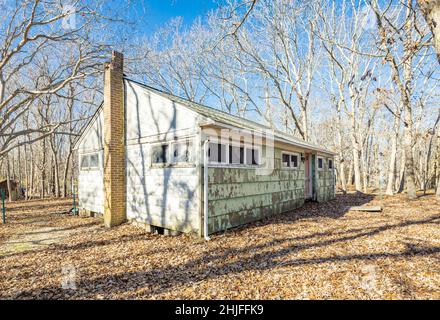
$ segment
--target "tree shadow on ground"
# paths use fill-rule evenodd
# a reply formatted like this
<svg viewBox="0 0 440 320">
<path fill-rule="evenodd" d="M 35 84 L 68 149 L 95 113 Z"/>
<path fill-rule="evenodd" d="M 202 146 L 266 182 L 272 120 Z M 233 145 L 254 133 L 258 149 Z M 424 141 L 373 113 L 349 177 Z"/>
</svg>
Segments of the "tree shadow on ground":
<svg viewBox="0 0 440 320">
<path fill-rule="evenodd" d="M 353 228 L 346 230 L 325 231 L 294 237 L 271 238 L 263 243 L 243 247 L 222 249 L 220 253 L 217 247 L 205 253 L 200 257 L 179 265 L 165 265 L 160 268 L 102 275 L 96 277 L 81 279 L 78 285 L 81 289 L 81 297 L 93 297 L 97 294 L 109 297 L 123 293 L 130 296 L 130 290 L 144 290 L 147 296 L 165 293 L 178 286 L 193 283 L 248 271 L 267 271 L 289 266 L 315 265 L 334 262 L 342 262 L 356 260 L 360 261 L 365 260 L 372 261 L 383 258 L 396 259 L 415 256 L 430 256 L 440 252 L 440 246 L 433 246 L 410 243 L 405 243 L 405 249 L 399 252 L 380 252 L 334 255 L 306 258 L 289 256 L 305 250 L 324 247 L 339 243 L 347 243 L 363 237 L 371 237 L 386 231 L 416 225 L 433 224 L 440 224 L 440 214 L 435 214 L 426 218 L 364 228 Z M 316 205 L 310 203 L 303 208 L 276 218 L 275 221 L 269 219 L 262 224 L 277 223 L 290 223 L 294 220 L 303 217 L 312 218 L 316 217 L 307 209 Z M 355 199 L 338 205 L 339 209 L 335 212 L 327 213 L 323 211 L 314 212 L 320 216 L 335 218 L 342 217 L 347 211 L 346 207 L 352 205 L 361 205 L 368 202 L 371 197 L 364 197 L 360 199 L 357 195 Z M 44 297 L 45 292 L 52 292 L 67 293 L 58 287 L 48 286 L 35 291 L 23 291 L 19 297 L 26 297 L 33 296 Z M 333 208 L 331 203 L 317 205 L 322 207 Z M 72 292 L 67 292 L 73 297 L 80 293 Z M 323 236 L 333 236 L 329 239 L 319 239 Z"/>
</svg>

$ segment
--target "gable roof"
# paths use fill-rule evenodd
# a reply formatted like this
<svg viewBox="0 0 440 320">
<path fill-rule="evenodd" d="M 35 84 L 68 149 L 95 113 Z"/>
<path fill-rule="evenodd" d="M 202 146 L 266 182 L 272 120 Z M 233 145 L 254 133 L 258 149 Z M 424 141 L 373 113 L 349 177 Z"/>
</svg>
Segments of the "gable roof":
<svg viewBox="0 0 440 320">
<path fill-rule="evenodd" d="M 79 149 L 78 148 L 79 146 L 82 141 L 85 137 L 87 132 L 92 126 L 94 122 L 98 117 L 100 112 L 101 112 L 103 106 L 103 102 L 101 102 L 101 103 L 95 111 L 94 113 L 86 123 L 81 129 L 78 135 L 76 140 L 73 144 L 73 150 Z"/>
<path fill-rule="evenodd" d="M 304 148 L 322 152 L 327 154 L 336 155 L 336 153 L 330 150 L 321 147 L 321 146 L 307 142 L 294 136 L 272 128 L 244 118 L 232 115 L 226 112 L 204 105 L 194 102 L 172 94 L 155 88 L 131 79 L 125 78 L 123 79 L 132 82 L 141 86 L 148 90 L 160 95 L 170 100 L 180 104 L 186 107 L 194 112 L 214 121 L 220 123 L 243 129 L 251 130 L 259 132 L 263 132 L 265 130 L 271 130 L 273 133 L 275 138 L 277 138 L 283 142 Z"/>
</svg>

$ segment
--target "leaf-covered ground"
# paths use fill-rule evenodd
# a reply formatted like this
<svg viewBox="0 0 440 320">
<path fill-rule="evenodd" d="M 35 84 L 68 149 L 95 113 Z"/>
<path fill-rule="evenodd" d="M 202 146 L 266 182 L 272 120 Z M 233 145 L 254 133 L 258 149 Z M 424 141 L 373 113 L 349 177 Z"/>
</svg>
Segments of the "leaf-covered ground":
<svg viewBox="0 0 440 320">
<path fill-rule="evenodd" d="M 408 299 L 440 299 L 440 204 L 432 195 L 420 196 L 416 201 L 408 201 L 401 195 L 381 199 L 376 195 L 338 195 L 337 200 L 323 204 L 307 203 L 303 208 L 213 236 L 209 242 L 185 235 L 171 237 L 146 233 L 137 227 L 127 224 L 111 229 L 104 228 L 100 219 L 75 217 L 66 214 L 71 202 L 62 200 L 21 202 L 8 205 L 8 220 L 6 225 L 0 225 L 0 298 L 5 299 L 186 299 L 194 298 L 209 299 Z M 348 205 L 382 205 L 384 209 L 382 213 L 346 211 Z"/>
</svg>

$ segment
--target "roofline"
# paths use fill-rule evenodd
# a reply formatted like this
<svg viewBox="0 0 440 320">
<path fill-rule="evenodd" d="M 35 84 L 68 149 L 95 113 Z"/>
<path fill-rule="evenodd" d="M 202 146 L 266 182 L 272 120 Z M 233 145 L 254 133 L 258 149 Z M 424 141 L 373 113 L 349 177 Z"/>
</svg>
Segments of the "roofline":
<svg viewBox="0 0 440 320">
<path fill-rule="evenodd" d="M 254 121 L 244 118 L 233 115 L 221 110 L 198 103 L 179 96 L 173 94 L 150 86 L 135 80 L 124 77 L 125 80 L 132 82 L 159 94 L 170 95 L 189 103 L 198 105 L 205 108 L 211 109 L 217 112 L 223 113 L 227 116 L 233 117 L 241 121 L 246 121 L 260 128 L 257 130 L 251 129 L 258 132 L 260 130 L 272 130 L 275 138 L 280 142 L 284 142 L 288 144 L 306 149 L 323 153 L 336 156 L 337 154 L 336 152 L 322 148 L 304 141 L 298 141 L 299 139 L 293 136 L 283 133 L 281 136 L 278 131 Z M 215 124 L 219 126 L 229 126 L 233 128 L 239 128 L 239 127 L 226 123 L 220 121 L 216 121 L 206 115 L 202 114 L 203 118 L 209 119 L 211 124 Z M 207 125 L 210 123 L 206 123 L 201 126 Z M 189 110 L 201 114 L 191 109 Z M 183 103 L 182 105 L 186 107 Z"/>
<path fill-rule="evenodd" d="M 311 145 L 305 142 L 305 143 L 294 141 L 288 139 L 278 135 L 274 132 L 273 132 L 274 140 L 278 142 L 282 142 L 290 145 L 302 148 L 308 150 L 315 151 L 326 154 L 335 156 L 338 154 L 334 152 L 333 151 Z M 199 124 L 200 127 L 204 127 L 212 125 L 215 126 L 222 127 L 230 129 L 233 129 L 238 128 L 232 125 L 210 119 L 212 121 Z M 257 130 L 252 130 L 258 133 L 259 133 L 262 137 L 264 133 Z M 267 130 L 272 131 L 274 130 L 269 129 Z"/>
</svg>

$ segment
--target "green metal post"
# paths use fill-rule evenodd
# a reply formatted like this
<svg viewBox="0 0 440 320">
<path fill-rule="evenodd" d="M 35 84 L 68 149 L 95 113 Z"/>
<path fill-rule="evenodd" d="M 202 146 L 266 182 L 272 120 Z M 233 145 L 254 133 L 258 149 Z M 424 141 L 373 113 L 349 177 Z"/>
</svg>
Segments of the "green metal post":
<svg viewBox="0 0 440 320">
<path fill-rule="evenodd" d="M 73 187 L 72 191 L 73 197 L 73 214 L 76 215 L 77 215 L 76 201 L 76 197 L 75 190 Z"/>
<path fill-rule="evenodd" d="M 4 225 L 6 222 L 6 213 L 5 200 L 6 194 L 4 189 L 1 189 L 2 206 L 2 220 Z"/>
</svg>

